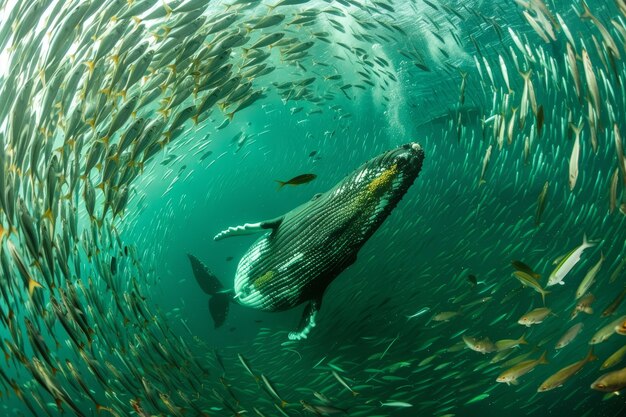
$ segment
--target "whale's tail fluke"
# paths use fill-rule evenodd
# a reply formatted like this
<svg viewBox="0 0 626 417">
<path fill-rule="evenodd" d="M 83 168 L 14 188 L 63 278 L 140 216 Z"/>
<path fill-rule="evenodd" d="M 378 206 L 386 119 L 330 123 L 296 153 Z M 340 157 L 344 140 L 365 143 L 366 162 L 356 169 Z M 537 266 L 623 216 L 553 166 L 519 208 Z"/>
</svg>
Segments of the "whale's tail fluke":
<svg viewBox="0 0 626 417">
<path fill-rule="evenodd" d="M 209 300 L 209 310 L 214 322 L 215 329 L 222 326 L 226 319 L 228 313 L 231 296 L 231 291 L 225 289 L 218 279 L 198 258 L 191 254 L 188 255 L 195 278 L 202 290 L 207 294 L 211 296 Z"/>
</svg>

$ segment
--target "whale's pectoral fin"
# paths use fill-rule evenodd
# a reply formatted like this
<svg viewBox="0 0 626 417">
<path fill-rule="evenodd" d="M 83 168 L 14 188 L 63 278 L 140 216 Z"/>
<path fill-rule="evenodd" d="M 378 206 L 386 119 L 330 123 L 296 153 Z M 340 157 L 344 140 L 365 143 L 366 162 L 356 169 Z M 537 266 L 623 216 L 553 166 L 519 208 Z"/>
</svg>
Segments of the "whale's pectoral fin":
<svg viewBox="0 0 626 417">
<path fill-rule="evenodd" d="M 315 318 L 321 306 L 321 296 L 318 300 L 313 300 L 305 307 L 300 324 L 298 327 L 297 331 L 289 333 L 288 338 L 291 340 L 299 340 L 306 339 L 312 328 L 316 326 Z"/>
<path fill-rule="evenodd" d="M 261 221 L 261 225 L 262 229 L 272 229 L 271 235 L 272 234 L 274 234 L 278 229 L 282 223 L 284 216 L 280 216 L 280 217 L 262 222 Z"/>
<path fill-rule="evenodd" d="M 268 230 L 268 229 L 277 230 L 283 220 L 284 216 L 280 216 L 280 217 L 270 220 L 254 223 L 246 223 L 243 225 L 236 226 L 232 226 L 218 233 L 214 238 L 215 241 L 221 240 L 229 237 L 245 235 L 252 234 Z"/>
</svg>

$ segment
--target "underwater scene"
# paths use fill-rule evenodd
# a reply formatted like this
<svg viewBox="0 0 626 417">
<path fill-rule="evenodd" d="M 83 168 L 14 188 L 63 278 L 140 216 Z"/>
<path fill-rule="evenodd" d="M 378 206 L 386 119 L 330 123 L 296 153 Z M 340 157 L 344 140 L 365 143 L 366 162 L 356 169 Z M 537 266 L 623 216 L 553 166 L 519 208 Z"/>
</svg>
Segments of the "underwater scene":
<svg viewBox="0 0 626 417">
<path fill-rule="evenodd" d="M 31 0 L 0 0 L 0 416 L 202 417 L 401 416 L 626 416 L 626 1 L 487 0 Z"/>
</svg>

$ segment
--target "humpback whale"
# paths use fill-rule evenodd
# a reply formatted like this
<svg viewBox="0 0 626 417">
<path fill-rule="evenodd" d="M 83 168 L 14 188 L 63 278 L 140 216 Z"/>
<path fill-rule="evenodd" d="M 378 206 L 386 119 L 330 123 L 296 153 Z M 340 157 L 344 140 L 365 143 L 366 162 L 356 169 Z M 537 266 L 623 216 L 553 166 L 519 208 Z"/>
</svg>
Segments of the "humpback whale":
<svg viewBox="0 0 626 417">
<path fill-rule="evenodd" d="M 305 338 L 316 324 L 315 319 L 327 287 L 342 271 L 355 262 L 359 250 L 380 226 L 396 206 L 420 173 L 425 153 L 418 143 L 409 143 L 380 154 L 362 165 L 325 193 L 316 194 L 311 200 L 274 219 L 229 227 L 213 237 L 215 241 L 235 236 L 264 232 L 251 246 L 239 261 L 234 280 L 234 290 L 226 289 L 214 274 L 195 256 L 188 254 L 194 275 L 202 290 L 210 296 L 209 309 L 216 328 L 221 326 L 226 318 L 230 302 L 266 311 L 285 311 L 307 302 L 298 330 L 289 333 L 289 339 L 296 340 Z"/>
</svg>

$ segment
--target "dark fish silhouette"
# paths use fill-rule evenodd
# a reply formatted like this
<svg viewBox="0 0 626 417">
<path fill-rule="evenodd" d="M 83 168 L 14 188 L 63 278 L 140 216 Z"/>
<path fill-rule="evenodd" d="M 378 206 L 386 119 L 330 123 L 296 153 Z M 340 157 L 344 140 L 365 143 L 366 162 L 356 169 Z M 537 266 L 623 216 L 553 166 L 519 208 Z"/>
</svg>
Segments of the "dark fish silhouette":
<svg viewBox="0 0 626 417">
<path fill-rule="evenodd" d="M 477 284 L 477 277 L 475 275 L 471 274 L 469 274 L 467 278 L 468 282 L 473 286 L 476 286 Z"/>
<path fill-rule="evenodd" d="M 287 185 L 291 185 L 293 186 L 305 184 L 310 182 L 317 178 L 317 175 L 313 174 L 303 174 L 292 178 L 287 181 L 274 180 L 279 183 L 279 185 L 278 189 L 280 190 L 283 186 Z"/>
</svg>

